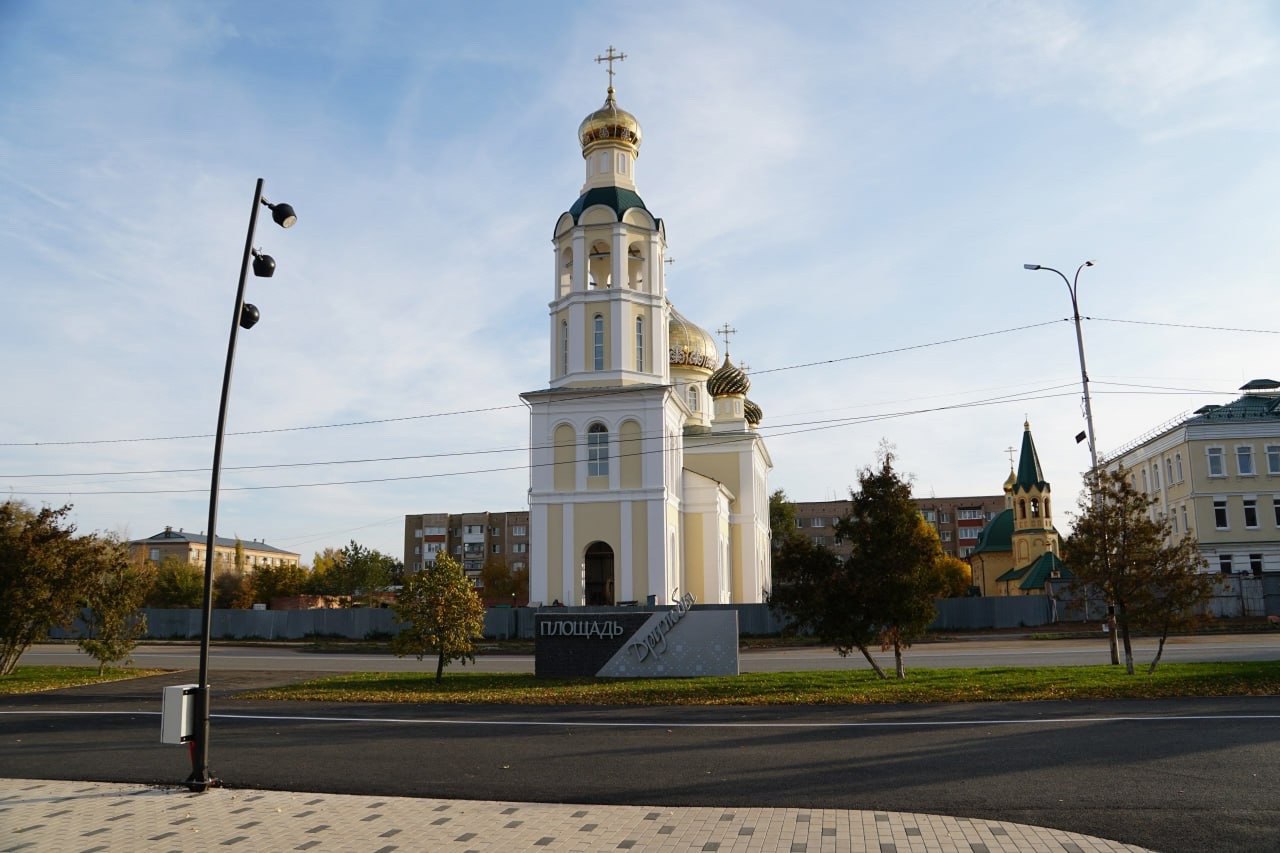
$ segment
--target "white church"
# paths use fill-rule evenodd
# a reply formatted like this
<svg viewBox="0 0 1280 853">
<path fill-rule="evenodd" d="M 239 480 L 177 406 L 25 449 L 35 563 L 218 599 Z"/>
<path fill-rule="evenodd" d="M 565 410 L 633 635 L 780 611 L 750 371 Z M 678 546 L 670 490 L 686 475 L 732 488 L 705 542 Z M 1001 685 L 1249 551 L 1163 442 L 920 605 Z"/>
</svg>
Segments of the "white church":
<svg viewBox="0 0 1280 853">
<path fill-rule="evenodd" d="M 578 130 L 586 177 L 577 199 L 555 224 L 553 289 L 549 310 L 549 387 L 520 395 L 531 409 L 530 600 L 546 604 L 593 605 L 664 603 L 690 593 L 699 604 L 761 602 L 771 583 L 767 476 L 773 464 L 758 429 L 762 410 L 747 397 L 750 379 L 728 356 L 718 354 L 715 338 L 677 312 L 665 296 L 665 227 L 636 193 L 635 170 L 642 130 L 635 117 L 617 106 L 612 80 L 613 47 L 608 54 L 610 83 L 604 105 L 584 119 Z"/>
</svg>

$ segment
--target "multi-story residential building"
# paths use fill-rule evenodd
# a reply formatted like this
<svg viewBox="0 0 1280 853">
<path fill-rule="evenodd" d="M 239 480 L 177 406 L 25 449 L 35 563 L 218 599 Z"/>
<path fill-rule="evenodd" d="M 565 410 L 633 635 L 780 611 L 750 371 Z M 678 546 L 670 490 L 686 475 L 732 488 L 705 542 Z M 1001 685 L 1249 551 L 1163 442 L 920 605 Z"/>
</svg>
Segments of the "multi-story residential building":
<svg viewBox="0 0 1280 853">
<path fill-rule="evenodd" d="M 461 564 L 469 577 L 478 580 L 483 566 L 488 560 L 501 560 L 513 571 L 529 570 L 529 511 L 481 512 L 456 514 L 436 513 L 405 516 L 405 545 L 404 562 L 406 570 L 417 571 L 434 562 L 441 550 L 448 553 Z"/>
<path fill-rule="evenodd" d="M 129 547 L 135 557 L 157 563 L 170 556 L 195 565 L 204 566 L 208 545 L 208 537 L 202 533 L 198 534 L 187 533 L 181 528 L 175 530 L 167 525 L 163 531 L 148 538 L 129 541 Z M 241 546 L 244 556 L 244 570 L 249 573 L 262 566 L 299 565 L 300 554 L 283 550 L 257 540 L 246 541 L 218 536 L 215 543 L 214 561 L 215 569 L 234 568 L 237 542 Z"/>
<path fill-rule="evenodd" d="M 967 496 L 918 498 L 914 500 L 922 515 L 936 530 L 945 552 L 963 560 L 976 546 L 982 526 L 1005 506 L 1004 496 Z M 837 522 L 851 511 L 851 500 L 843 500 L 795 503 L 797 526 L 817 544 L 823 545 L 842 557 L 849 557 L 849 548 L 838 536 L 835 529 Z"/>
<path fill-rule="evenodd" d="M 1259 378 L 1241 386 L 1242 397 L 1224 405 L 1205 405 L 1191 414 L 1173 419 L 1107 456 L 1100 464 L 1113 473 L 1123 465 L 1132 484 L 1155 499 L 1151 512 L 1169 520 L 1172 537 L 1196 536 L 1206 563 L 1204 571 L 1256 575 L 1280 572 L 1280 382 Z"/>
</svg>

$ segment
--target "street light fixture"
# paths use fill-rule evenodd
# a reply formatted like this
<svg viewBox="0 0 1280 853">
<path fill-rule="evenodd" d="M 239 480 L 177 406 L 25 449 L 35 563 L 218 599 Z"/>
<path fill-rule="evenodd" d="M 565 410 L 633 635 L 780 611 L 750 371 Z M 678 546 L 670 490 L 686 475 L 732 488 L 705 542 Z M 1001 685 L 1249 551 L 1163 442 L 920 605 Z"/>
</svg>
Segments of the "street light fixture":
<svg viewBox="0 0 1280 853">
<path fill-rule="evenodd" d="M 257 307 L 244 301 L 246 279 L 251 260 L 255 276 L 268 278 L 275 272 L 275 260 L 252 247 L 259 208 L 264 205 L 271 210 L 273 220 L 286 229 L 296 223 L 297 215 L 289 204 L 272 204 L 262 196 L 263 179 L 259 178 L 256 183 L 230 330 L 214 446 L 208 519 L 202 611 L 202 626 L 199 657 L 199 682 L 194 697 L 195 722 L 191 748 L 192 772 L 186 782 L 191 791 L 202 792 L 219 783 L 210 776 L 208 764 L 209 715 L 209 694 L 208 671 L 210 645 L 216 528 L 222 448 L 238 328 L 250 329 L 260 320 L 260 313 Z"/>
<path fill-rule="evenodd" d="M 1089 382 L 1085 358 L 1078 301 L 1078 286 L 1080 273 L 1084 268 L 1095 266 L 1094 260 L 1087 260 L 1078 267 L 1072 280 L 1068 280 L 1066 276 L 1057 269 L 1037 264 L 1023 264 L 1024 269 L 1032 271 L 1044 270 L 1052 272 L 1060 276 L 1066 285 L 1071 299 L 1081 375 L 1088 441 L 1091 462 L 1090 479 L 1094 502 L 1097 500 L 1096 479 L 1098 472 L 1098 459 L 1089 388 Z M 1119 663 L 1116 635 L 1113 623 L 1108 634 L 1111 660 L 1114 665 Z M 1108 620 L 1111 611 L 1109 606 Z"/>
</svg>

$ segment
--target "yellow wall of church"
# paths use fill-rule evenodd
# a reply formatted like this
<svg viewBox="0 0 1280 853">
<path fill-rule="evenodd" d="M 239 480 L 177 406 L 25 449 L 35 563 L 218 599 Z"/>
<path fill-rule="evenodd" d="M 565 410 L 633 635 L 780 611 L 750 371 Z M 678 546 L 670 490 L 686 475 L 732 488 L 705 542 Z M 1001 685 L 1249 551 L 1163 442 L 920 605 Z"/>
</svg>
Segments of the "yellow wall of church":
<svg viewBox="0 0 1280 853">
<path fill-rule="evenodd" d="M 699 545 L 705 541 L 705 537 L 710 536 L 714 537 L 716 532 L 710 525 L 705 523 L 706 516 L 700 513 L 687 513 L 684 518 L 686 546 L 684 550 L 686 589 L 680 592 L 692 592 L 700 602 L 703 597 L 702 592 L 705 588 L 706 578 L 708 568 L 705 564 L 704 551 Z"/>
<path fill-rule="evenodd" d="M 691 454 L 687 453 L 684 458 L 685 467 L 723 484 L 732 494 L 731 504 L 736 504 L 737 496 L 741 493 L 739 479 L 739 465 L 740 457 L 736 454 Z"/>
<path fill-rule="evenodd" d="M 624 594 L 622 598 L 643 602 L 647 594 L 647 581 L 649 564 L 648 537 L 649 539 L 647 503 L 636 501 L 631 504 L 632 556 L 632 588 L 628 594 Z"/>
<path fill-rule="evenodd" d="M 617 586 L 618 556 L 621 541 L 620 520 L 620 505 L 615 502 L 594 504 L 573 504 L 574 516 L 574 539 L 573 558 L 576 565 L 582 565 L 587 548 L 592 542 L 599 541 L 611 546 L 614 552 L 615 590 Z"/>
<path fill-rule="evenodd" d="M 642 484 L 642 454 L 640 425 L 635 420 L 628 420 L 622 424 L 619 431 L 618 458 L 620 469 L 620 487 L 625 488 L 640 488 Z"/>
<path fill-rule="evenodd" d="M 562 424 L 556 428 L 554 435 L 554 461 L 553 484 L 557 492 L 568 492 L 574 490 L 575 480 L 575 464 L 576 436 L 572 427 L 566 424 Z"/>
</svg>

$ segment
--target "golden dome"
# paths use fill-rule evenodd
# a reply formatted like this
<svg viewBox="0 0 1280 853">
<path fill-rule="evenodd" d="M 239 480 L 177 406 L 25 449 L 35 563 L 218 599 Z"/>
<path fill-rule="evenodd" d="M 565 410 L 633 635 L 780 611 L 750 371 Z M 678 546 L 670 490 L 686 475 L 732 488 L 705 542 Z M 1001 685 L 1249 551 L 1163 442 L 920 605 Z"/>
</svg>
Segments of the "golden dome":
<svg viewBox="0 0 1280 853">
<path fill-rule="evenodd" d="M 633 155 L 637 156 L 642 137 L 640 124 L 633 115 L 617 106 L 614 96 L 614 89 L 610 86 L 603 106 L 586 117 L 579 126 L 578 134 L 584 157 L 599 144 L 612 142 L 621 143 L 631 148 Z"/>
<path fill-rule="evenodd" d="M 750 380 L 742 370 L 732 364 L 728 354 L 726 354 L 723 365 L 713 373 L 707 382 L 708 392 L 714 397 L 719 397 L 733 395 L 745 395 L 750 388 Z"/>
<path fill-rule="evenodd" d="M 714 338 L 706 331 L 688 320 L 668 302 L 669 314 L 668 330 L 669 338 L 669 363 L 673 366 L 698 369 L 708 373 L 716 368 L 717 352 Z"/>
<path fill-rule="evenodd" d="M 749 399 L 744 400 L 744 416 L 750 426 L 757 426 L 762 422 L 763 414 L 761 407 Z"/>
</svg>

